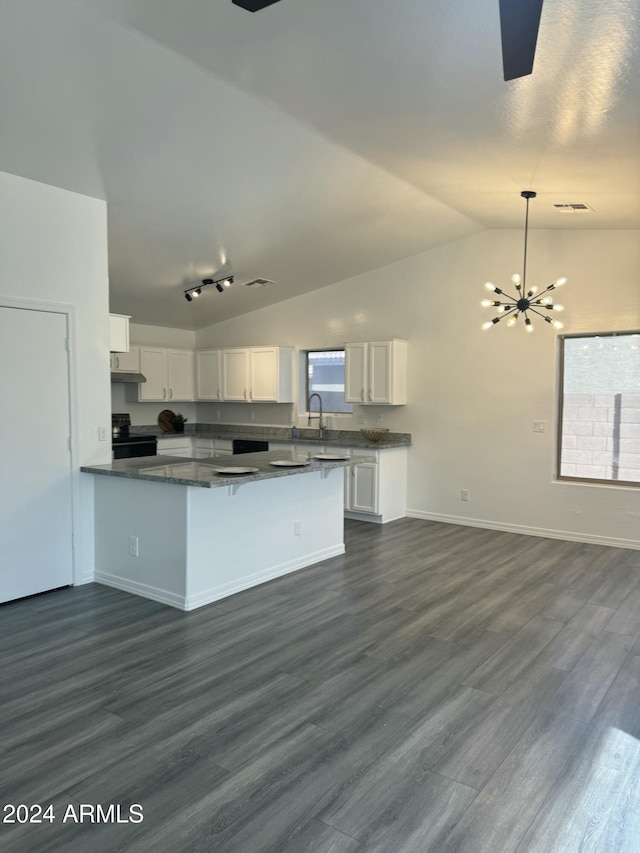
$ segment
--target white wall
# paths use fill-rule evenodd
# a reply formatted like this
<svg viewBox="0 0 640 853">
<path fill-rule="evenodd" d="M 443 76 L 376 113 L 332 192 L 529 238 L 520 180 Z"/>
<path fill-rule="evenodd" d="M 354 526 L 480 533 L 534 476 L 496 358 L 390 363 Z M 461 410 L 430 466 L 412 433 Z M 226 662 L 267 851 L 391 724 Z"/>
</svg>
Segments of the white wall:
<svg viewBox="0 0 640 853">
<path fill-rule="evenodd" d="M 483 333 L 479 326 L 493 315 L 480 307 L 486 279 L 507 287 L 514 272 L 521 272 L 523 239 L 521 231 L 492 231 L 470 237 L 311 293 L 196 332 L 197 348 L 272 343 L 308 348 L 339 346 L 350 340 L 371 340 L 397 337 L 409 339 L 409 406 L 355 410 L 352 426 L 365 414 L 371 421 L 382 411 L 386 426 L 413 434 L 409 470 L 408 507 L 418 516 L 640 547 L 640 502 L 637 488 L 553 483 L 555 440 L 557 334 L 541 320 L 533 335 L 501 325 Z M 640 329 L 640 235 L 634 231 L 560 231 L 530 231 L 528 283 L 543 286 L 566 274 L 570 281 L 561 293 L 567 332 Z M 213 404 L 198 410 L 198 420 L 212 420 L 217 407 Z M 547 434 L 533 434 L 532 420 L 546 420 Z M 461 488 L 471 491 L 468 504 L 458 500 Z"/>
<path fill-rule="evenodd" d="M 109 440 L 110 413 L 108 345 L 108 291 L 106 206 L 105 202 L 5 173 L 0 172 L 0 298 L 67 304 L 73 306 L 75 313 L 75 344 L 70 357 L 75 378 L 75 429 L 73 439 L 75 465 L 107 463 L 111 460 L 111 441 L 98 441 L 98 427 L 105 426 Z M 75 537 L 75 562 L 83 580 L 92 578 L 94 565 L 93 520 L 93 478 L 78 472 L 74 475 L 77 491 Z M 46 430 L 46 412 L 43 412 L 42 428 Z"/>
<path fill-rule="evenodd" d="M 158 415 L 167 407 L 167 403 L 138 402 L 137 393 L 138 386 L 130 383 L 111 383 L 111 411 L 117 413 L 128 413 L 131 417 L 131 423 L 136 426 L 149 425 L 157 425 Z M 130 327 L 130 344 L 195 350 L 195 331 L 138 324 L 131 322 Z M 175 402 L 171 404 L 172 411 L 183 413 L 190 424 L 196 421 L 196 403 Z"/>
</svg>

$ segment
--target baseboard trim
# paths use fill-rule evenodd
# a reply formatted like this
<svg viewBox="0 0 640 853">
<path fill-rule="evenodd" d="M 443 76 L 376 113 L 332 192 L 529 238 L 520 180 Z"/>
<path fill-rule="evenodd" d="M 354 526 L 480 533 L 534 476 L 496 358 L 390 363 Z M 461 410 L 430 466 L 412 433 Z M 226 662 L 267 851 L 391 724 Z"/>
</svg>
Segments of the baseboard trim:
<svg viewBox="0 0 640 853">
<path fill-rule="evenodd" d="M 640 550 L 640 541 L 609 537 L 566 531 L 495 522 L 483 519 L 477 519 L 434 513 L 430 513 L 418 510 L 407 510 L 407 516 L 409 517 L 451 524 L 476 527 L 533 536 L 579 542 L 587 544 L 593 544 L 630 549 Z"/>
<path fill-rule="evenodd" d="M 95 582 L 165 604 L 169 605 L 181 610 L 185 610 L 185 597 L 177 594 L 173 593 L 115 575 L 96 571 L 95 576 Z"/>
<path fill-rule="evenodd" d="M 253 587 L 296 571 L 321 562 L 325 560 L 345 553 L 344 542 L 313 553 L 269 568 L 235 582 L 222 585 L 186 598 L 184 609 L 188 611 L 193 610 Z"/>
<path fill-rule="evenodd" d="M 339 544 L 269 568 L 244 578 L 239 581 L 221 585 L 191 596 L 183 596 L 115 575 L 101 572 L 95 572 L 95 582 L 165 604 L 184 611 L 191 611 L 237 593 L 325 560 L 345 553 L 344 543 Z"/>
</svg>

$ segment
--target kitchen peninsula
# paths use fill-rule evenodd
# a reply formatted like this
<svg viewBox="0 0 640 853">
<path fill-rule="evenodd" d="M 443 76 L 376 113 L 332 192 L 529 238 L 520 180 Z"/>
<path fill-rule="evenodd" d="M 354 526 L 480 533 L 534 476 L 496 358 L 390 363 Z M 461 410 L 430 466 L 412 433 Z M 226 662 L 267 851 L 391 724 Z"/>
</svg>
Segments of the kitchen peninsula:
<svg viewBox="0 0 640 853">
<path fill-rule="evenodd" d="M 95 581 L 188 611 L 344 552 L 343 521 L 344 468 L 352 464 L 350 459 L 314 458 L 313 452 L 303 455 L 283 449 L 260 453 L 237 456 L 217 456 L 205 460 L 171 457 L 118 460 L 109 465 L 86 466 L 80 470 L 94 476 L 95 516 Z M 253 470 L 246 474 L 224 474 L 219 469 L 244 466 Z"/>
</svg>

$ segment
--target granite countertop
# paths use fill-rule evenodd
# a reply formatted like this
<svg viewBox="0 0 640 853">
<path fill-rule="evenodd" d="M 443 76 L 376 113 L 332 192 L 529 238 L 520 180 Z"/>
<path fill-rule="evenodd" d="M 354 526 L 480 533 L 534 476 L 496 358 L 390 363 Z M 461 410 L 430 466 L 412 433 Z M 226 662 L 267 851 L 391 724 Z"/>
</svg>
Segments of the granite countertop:
<svg viewBox="0 0 640 853">
<path fill-rule="evenodd" d="M 231 439 L 262 440 L 295 445 L 308 444 L 312 446 L 341 447 L 376 450 L 411 446 L 411 434 L 390 432 L 384 439 L 378 442 L 371 442 L 364 438 L 359 431 L 347 430 L 326 430 L 323 439 L 318 438 L 318 430 L 301 428 L 297 437 L 291 437 L 291 427 L 252 427 L 247 425 L 187 424 L 185 432 L 180 434 L 163 433 L 157 425 L 131 427 L 131 435 L 140 434 L 149 434 L 168 439 L 191 438 L 233 440 Z"/>
<path fill-rule="evenodd" d="M 191 459 L 167 456 L 157 457 L 143 457 L 117 460 L 108 465 L 82 466 L 81 471 L 87 473 L 189 486 L 208 488 L 241 484 L 249 482 L 349 466 L 352 460 L 318 460 L 313 458 L 313 451 L 304 454 L 282 450 L 238 455 L 223 455 L 202 459 Z M 246 474 L 218 474 L 215 469 L 223 467 L 253 467 L 259 470 Z M 294 461 L 304 463 L 299 467 L 279 467 L 269 464 L 277 461 Z M 376 462 L 374 457 L 358 457 L 358 463 L 365 461 Z"/>
</svg>

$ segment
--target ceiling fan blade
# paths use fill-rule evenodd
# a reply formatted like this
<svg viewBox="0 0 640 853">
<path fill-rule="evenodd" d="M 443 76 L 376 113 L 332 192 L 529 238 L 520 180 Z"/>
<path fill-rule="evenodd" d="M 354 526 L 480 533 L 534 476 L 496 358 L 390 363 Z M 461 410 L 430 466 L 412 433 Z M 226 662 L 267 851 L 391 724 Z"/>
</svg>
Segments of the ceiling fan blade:
<svg viewBox="0 0 640 853">
<path fill-rule="evenodd" d="M 259 11 L 278 1 L 279 0 L 231 0 L 234 4 L 248 11 L 253 12 Z"/>
<path fill-rule="evenodd" d="M 532 73 L 543 0 L 499 0 L 502 47 L 504 78 L 506 82 Z"/>
</svg>

